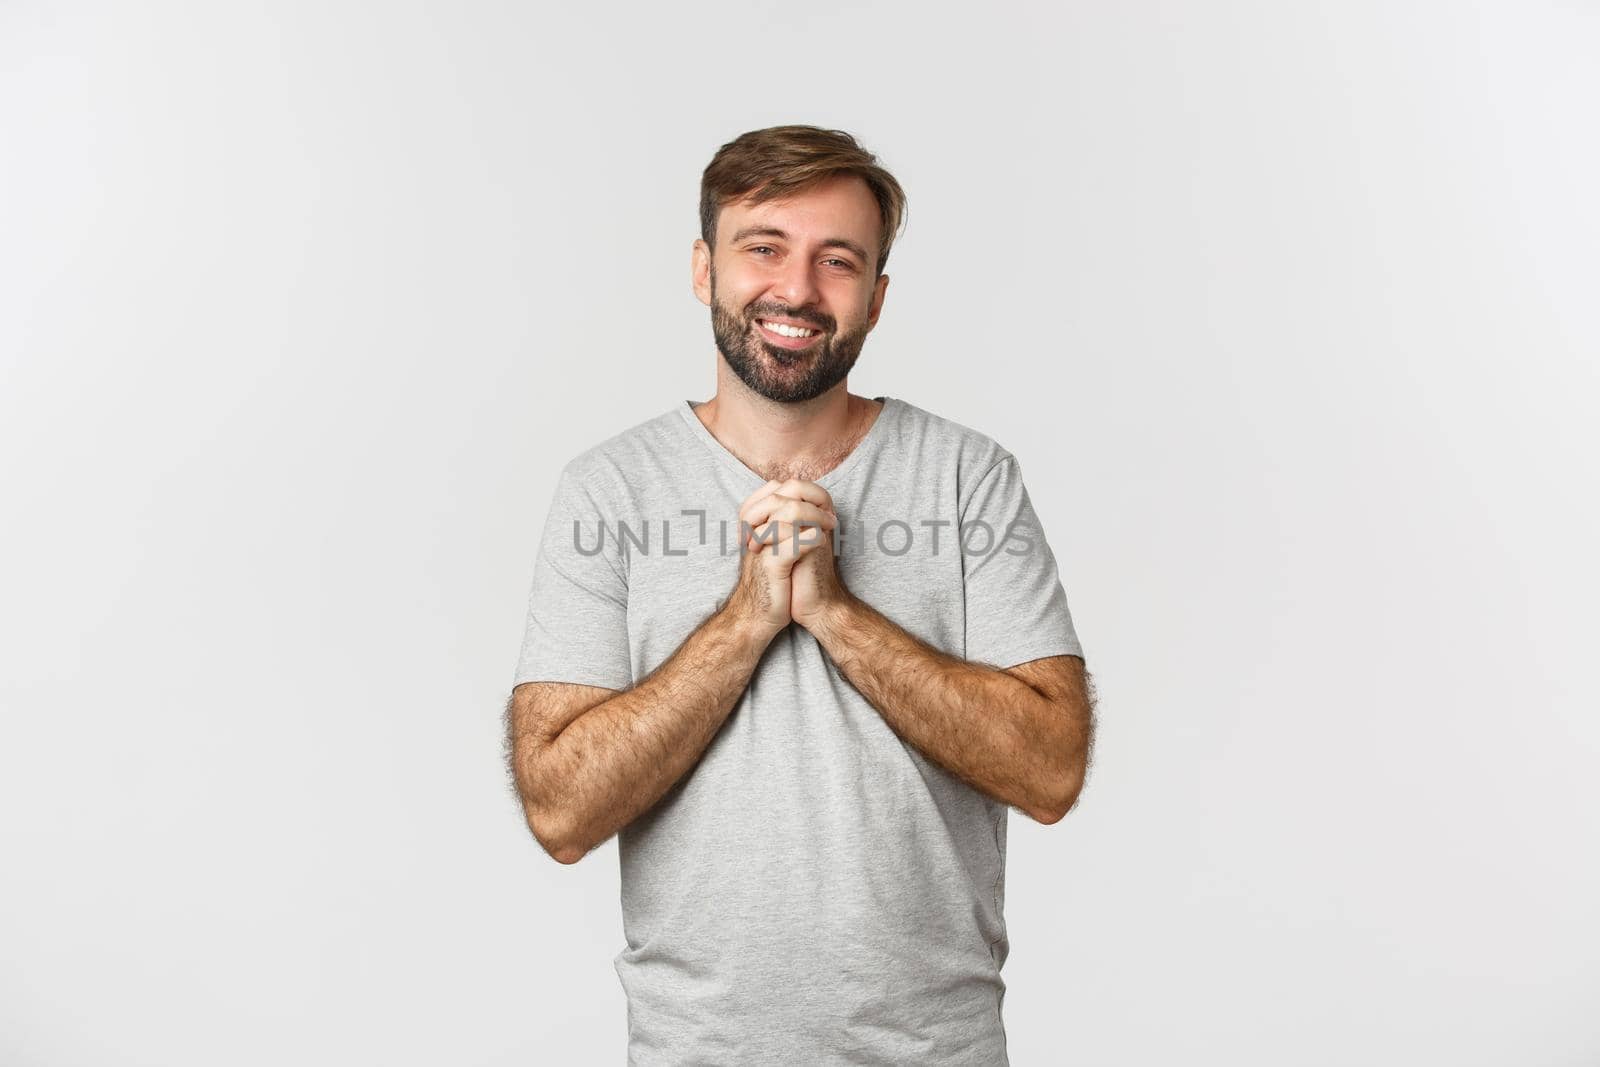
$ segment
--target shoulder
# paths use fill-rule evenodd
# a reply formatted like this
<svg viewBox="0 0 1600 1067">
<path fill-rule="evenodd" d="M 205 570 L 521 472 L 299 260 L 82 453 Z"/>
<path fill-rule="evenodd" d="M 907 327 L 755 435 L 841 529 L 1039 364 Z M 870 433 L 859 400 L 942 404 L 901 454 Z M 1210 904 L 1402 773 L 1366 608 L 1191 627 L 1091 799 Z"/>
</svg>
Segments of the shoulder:
<svg viewBox="0 0 1600 1067">
<path fill-rule="evenodd" d="M 683 447 L 682 414 L 674 407 L 616 432 L 567 456 L 560 471 L 559 484 L 568 492 L 578 492 L 598 501 L 620 502 L 629 498 L 644 474 Z"/>
<path fill-rule="evenodd" d="M 963 504 L 984 478 L 1002 464 L 1015 461 L 1015 456 L 990 433 L 900 399 L 901 415 L 898 426 L 902 446 L 914 457 L 914 462 L 923 469 L 948 469 L 954 466 Z"/>
</svg>

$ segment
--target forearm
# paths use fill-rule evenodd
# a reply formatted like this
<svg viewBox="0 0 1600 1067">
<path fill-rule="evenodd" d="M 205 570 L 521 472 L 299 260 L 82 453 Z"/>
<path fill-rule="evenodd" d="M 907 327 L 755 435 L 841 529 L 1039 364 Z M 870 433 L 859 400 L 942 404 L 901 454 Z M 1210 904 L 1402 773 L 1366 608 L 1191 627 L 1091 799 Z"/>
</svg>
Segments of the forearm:
<svg viewBox="0 0 1600 1067">
<path fill-rule="evenodd" d="M 852 595 L 810 629 L 832 661 L 897 734 L 929 758 L 985 794 L 1042 819 L 1047 812 L 1060 811 L 1062 793 L 1070 789 L 1070 771 L 1061 758 L 1082 743 L 1071 721 L 1041 693 L 1005 671 L 946 654 L 915 637 Z"/>
<path fill-rule="evenodd" d="M 541 749 L 536 767 L 559 831 L 560 850 L 575 861 L 646 811 L 692 767 L 742 695 L 771 637 L 725 606 L 697 628 L 669 658 L 636 685 L 584 712 Z"/>
</svg>

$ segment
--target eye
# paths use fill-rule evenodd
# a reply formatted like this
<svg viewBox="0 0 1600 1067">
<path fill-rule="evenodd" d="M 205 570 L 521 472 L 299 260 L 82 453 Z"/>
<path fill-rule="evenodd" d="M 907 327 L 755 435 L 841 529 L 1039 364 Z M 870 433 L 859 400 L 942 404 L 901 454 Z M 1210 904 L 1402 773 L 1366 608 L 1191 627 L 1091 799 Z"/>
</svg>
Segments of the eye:
<svg viewBox="0 0 1600 1067">
<path fill-rule="evenodd" d="M 768 246 L 756 246 L 748 250 L 753 252 L 774 251 Z"/>
<path fill-rule="evenodd" d="M 832 258 L 824 262 L 839 264 L 842 267 L 853 270 L 854 268 L 851 262 L 836 258 Z"/>
</svg>

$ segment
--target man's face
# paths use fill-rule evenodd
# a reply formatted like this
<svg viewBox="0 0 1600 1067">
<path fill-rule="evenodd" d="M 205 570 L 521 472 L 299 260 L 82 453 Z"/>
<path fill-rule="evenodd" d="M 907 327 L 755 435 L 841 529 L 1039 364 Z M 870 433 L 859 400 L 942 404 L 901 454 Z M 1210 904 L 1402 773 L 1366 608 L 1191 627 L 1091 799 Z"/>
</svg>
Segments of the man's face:
<svg viewBox="0 0 1600 1067">
<path fill-rule="evenodd" d="M 719 215 L 714 256 L 697 240 L 694 259 L 696 293 L 710 306 L 715 344 L 733 371 L 756 393 L 778 402 L 797 403 L 817 397 L 842 381 L 855 364 L 867 334 L 875 326 L 889 277 L 874 277 L 880 222 L 879 210 L 864 180 L 846 175 L 794 197 L 753 206 L 739 201 L 725 205 Z M 777 331 L 781 323 L 809 331 L 809 336 L 789 337 Z"/>
</svg>

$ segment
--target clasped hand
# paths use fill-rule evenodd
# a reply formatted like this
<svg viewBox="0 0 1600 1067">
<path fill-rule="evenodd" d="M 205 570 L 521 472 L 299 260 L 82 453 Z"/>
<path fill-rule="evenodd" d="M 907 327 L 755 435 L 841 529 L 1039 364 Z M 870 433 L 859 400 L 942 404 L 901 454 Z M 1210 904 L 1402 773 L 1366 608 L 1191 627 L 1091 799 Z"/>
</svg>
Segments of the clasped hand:
<svg viewBox="0 0 1600 1067">
<path fill-rule="evenodd" d="M 830 495 L 816 482 L 793 479 L 785 481 L 771 480 L 751 494 L 740 506 L 741 558 L 739 585 L 734 592 L 743 608 L 776 633 L 793 621 L 812 630 L 829 609 L 844 602 L 849 595 L 838 578 L 832 544 L 838 520 Z"/>
</svg>

